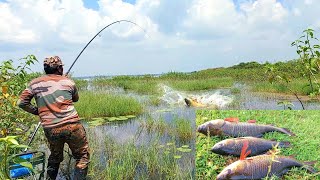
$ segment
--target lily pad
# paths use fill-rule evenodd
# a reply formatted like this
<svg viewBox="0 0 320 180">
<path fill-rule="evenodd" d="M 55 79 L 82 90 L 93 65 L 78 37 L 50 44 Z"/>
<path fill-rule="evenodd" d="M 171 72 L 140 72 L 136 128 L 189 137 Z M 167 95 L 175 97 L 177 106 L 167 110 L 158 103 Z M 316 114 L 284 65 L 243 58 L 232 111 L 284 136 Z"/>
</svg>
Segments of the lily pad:
<svg viewBox="0 0 320 180">
<path fill-rule="evenodd" d="M 110 121 L 114 121 L 118 119 L 115 117 L 108 117 L 107 120 Z"/>
<path fill-rule="evenodd" d="M 128 115 L 124 117 L 131 118 L 135 118 L 137 116 L 132 115 Z"/>
<path fill-rule="evenodd" d="M 117 120 L 124 121 L 122 120 L 127 120 L 129 119 L 125 116 L 121 116 L 117 117 Z"/>
<path fill-rule="evenodd" d="M 92 118 L 93 121 L 89 121 L 88 124 L 91 126 L 97 126 L 102 125 L 108 122 L 104 119 L 102 118 Z"/>
<path fill-rule="evenodd" d="M 183 152 L 191 152 L 192 150 L 188 148 L 187 149 L 185 148 L 177 148 L 178 151 Z"/>
</svg>

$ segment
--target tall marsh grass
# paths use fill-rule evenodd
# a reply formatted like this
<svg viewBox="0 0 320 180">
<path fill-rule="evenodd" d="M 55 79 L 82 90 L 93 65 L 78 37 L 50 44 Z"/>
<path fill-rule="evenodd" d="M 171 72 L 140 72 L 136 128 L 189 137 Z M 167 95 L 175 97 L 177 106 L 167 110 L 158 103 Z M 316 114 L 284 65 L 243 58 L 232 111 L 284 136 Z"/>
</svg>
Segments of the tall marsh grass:
<svg viewBox="0 0 320 180">
<path fill-rule="evenodd" d="M 142 113 L 143 107 L 138 101 L 133 98 L 122 95 L 111 94 L 102 92 L 83 91 L 78 95 L 80 96 L 79 100 L 75 105 L 80 117 L 88 119 L 98 117 L 103 117 L 131 115 L 137 115 Z"/>
</svg>

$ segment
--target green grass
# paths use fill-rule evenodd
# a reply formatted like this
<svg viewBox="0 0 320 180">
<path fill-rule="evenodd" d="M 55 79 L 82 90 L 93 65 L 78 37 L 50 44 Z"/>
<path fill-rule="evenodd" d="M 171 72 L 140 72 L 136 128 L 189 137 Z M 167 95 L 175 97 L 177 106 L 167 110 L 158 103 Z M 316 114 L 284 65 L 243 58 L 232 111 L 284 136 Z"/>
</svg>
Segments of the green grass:
<svg viewBox="0 0 320 180">
<path fill-rule="evenodd" d="M 208 90 L 220 88 L 227 88 L 232 86 L 233 84 L 233 79 L 228 77 L 226 78 L 212 78 L 189 80 L 178 80 L 170 81 L 168 82 L 169 86 L 177 90 L 187 91 L 191 91 Z"/>
<path fill-rule="evenodd" d="M 306 79 L 303 79 L 299 78 L 301 79 L 296 79 L 291 82 L 287 85 L 282 83 L 274 83 L 272 84 L 268 82 L 257 82 L 253 84 L 252 85 L 252 91 L 263 92 L 280 93 L 293 94 L 293 92 L 295 92 L 301 95 L 309 95 L 311 91 L 311 87 L 307 86 L 308 83 Z"/>
<path fill-rule="evenodd" d="M 314 167 L 320 170 L 320 147 L 319 149 L 320 142 L 320 138 L 319 134 L 320 130 L 319 122 L 320 115 L 319 111 L 267 111 L 252 110 L 248 111 L 240 110 L 220 111 L 198 110 L 196 122 L 199 125 L 207 121 L 214 119 L 230 117 L 239 117 L 241 122 L 251 119 L 256 119 L 258 124 L 273 124 L 279 127 L 285 127 L 297 135 L 292 137 L 277 132 L 265 134 L 264 138 L 269 139 L 276 139 L 280 141 L 289 141 L 293 146 L 285 149 L 281 149 L 281 155 L 295 155 L 296 159 L 300 161 L 317 161 Z M 214 144 L 225 138 L 217 137 L 208 137 L 197 132 L 196 151 L 197 151 L 196 158 L 196 177 L 199 179 L 214 179 L 222 170 L 225 166 L 238 159 L 233 157 L 223 156 L 212 153 L 209 151 Z M 316 177 L 299 168 L 294 168 L 284 176 L 284 179 L 317 179 Z M 272 179 L 278 179 L 277 177 Z"/>
<path fill-rule="evenodd" d="M 133 98 L 122 95 L 109 94 L 102 92 L 97 92 L 85 91 L 79 93 L 79 101 L 75 105 L 76 109 L 78 113 L 81 118 L 89 119 L 99 117 L 112 117 L 116 116 L 135 115 L 142 113 L 143 108 L 138 101 Z"/>
</svg>

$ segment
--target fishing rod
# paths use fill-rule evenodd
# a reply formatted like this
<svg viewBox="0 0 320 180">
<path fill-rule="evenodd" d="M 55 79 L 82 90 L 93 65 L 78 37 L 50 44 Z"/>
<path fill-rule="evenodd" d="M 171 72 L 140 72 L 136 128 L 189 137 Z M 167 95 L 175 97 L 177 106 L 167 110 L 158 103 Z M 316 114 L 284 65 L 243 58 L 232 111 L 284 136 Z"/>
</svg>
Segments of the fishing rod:
<svg viewBox="0 0 320 180">
<path fill-rule="evenodd" d="M 119 21 L 115 21 L 109 24 L 100 30 L 86 45 L 79 54 L 74 61 L 66 73 L 67 76 L 70 72 L 70 71 L 74 65 L 77 61 L 79 57 L 80 57 L 83 52 L 94 39 L 104 30 L 110 26 L 116 23 L 125 22 L 127 22 L 133 24 L 137 26 L 145 32 L 145 34 L 147 34 L 145 30 L 140 26 L 134 22 L 133 22 L 129 20 L 117 20 Z"/>
<path fill-rule="evenodd" d="M 119 20 L 115 21 L 109 24 L 103 28 L 89 41 L 81 51 L 73 62 L 69 69 L 68 70 L 66 74 L 67 75 L 69 74 L 72 68 L 79 58 L 84 51 L 93 40 L 104 30 L 114 24 L 122 22 L 127 22 L 133 24 L 137 26 L 144 31 L 146 35 L 148 35 L 146 31 L 140 26 L 134 22 L 133 22 L 129 20 Z M 37 125 L 35 130 L 28 144 L 28 147 L 23 151 L 27 151 L 27 150 L 29 146 L 33 140 L 35 136 L 35 135 L 38 130 L 40 126 L 41 122 L 40 121 Z"/>
</svg>

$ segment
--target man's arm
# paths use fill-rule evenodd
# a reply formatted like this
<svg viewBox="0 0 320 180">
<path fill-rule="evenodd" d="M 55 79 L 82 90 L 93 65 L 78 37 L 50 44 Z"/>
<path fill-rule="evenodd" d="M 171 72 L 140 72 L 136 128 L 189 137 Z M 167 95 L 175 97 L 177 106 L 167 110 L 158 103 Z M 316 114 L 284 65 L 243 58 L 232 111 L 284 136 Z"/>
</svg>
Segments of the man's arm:
<svg viewBox="0 0 320 180">
<path fill-rule="evenodd" d="M 20 99 L 18 103 L 18 106 L 24 110 L 35 115 L 39 115 L 37 107 L 36 107 L 31 104 L 31 101 L 34 95 L 33 95 L 32 91 L 28 88 L 24 90 L 20 96 Z"/>
<path fill-rule="evenodd" d="M 77 102 L 79 100 L 79 96 L 78 91 L 76 87 L 77 86 L 74 86 L 74 90 L 72 96 L 72 100 L 73 102 Z"/>
</svg>

